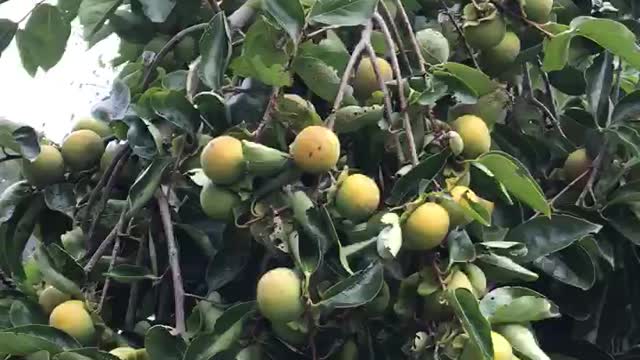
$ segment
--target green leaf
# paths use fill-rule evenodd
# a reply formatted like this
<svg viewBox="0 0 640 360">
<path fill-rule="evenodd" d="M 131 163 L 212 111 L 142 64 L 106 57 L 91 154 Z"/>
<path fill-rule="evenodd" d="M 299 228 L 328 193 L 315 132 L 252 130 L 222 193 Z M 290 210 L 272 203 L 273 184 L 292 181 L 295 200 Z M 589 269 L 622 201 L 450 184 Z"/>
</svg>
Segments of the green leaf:
<svg viewBox="0 0 640 360">
<path fill-rule="evenodd" d="M 597 259 L 593 259 L 587 250 L 581 244 L 577 243 L 572 246 L 566 248 L 562 250 L 548 255 L 534 261 L 533 265 L 544 272 L 548 275 L 565 284 L 585 290 L 592 288 L 596 280 L 596 267 Z"/>
<path fill-rule="evenodd" d="M 463 81 L 470 88 L 476 93 L 478 97 L 488 94 L 497 89 L 498 84 L 490 79 L 488 76 L 481 71 L 463 64 L 452 62 L 448 62 L 442 65 L 447 71 Z"/>
<path fill-rule="evenodd" d="M 157 115 L 165 119 L 180 129 L 192 135 L 200 126 L 200 118 L 199 113 L 181 92 L 173 90 L 164 90 L 155 92 L 151 95 L 150 102 L 151 106 Z"/>
<path fill-rule="evenodd" d="M 476 256 L 475 248 L 466 231 L 461 229 L 456 229 L 449 232 L 446 241 L 449 251 L 449 267 L 454 263 L 461 262 L 469 262 L 474 260 Z"/>
<path fill-rule="evenodd" d="M 27 325 L 6 329 L 0 331 L 0 353 L 16 355 L 27 355 L 40 350 L 45 350 L 53 354 L 66 350 L 80 347 L 80 344 L 70 336 L 63 332 L 52 327 L 41 325 Z"/>
<path fill-rule="evenodd" d="M 35 75 L 38 68 L 47 71 L 57 64 L 64 54 L 71 29 L 71 25 L 64 17 L 57 7 L 47 4 L 40 4 L 32 13 L 24 29 L 18 30 L 16 36 L 17 44 L 21 59 L 24 67 L 31 76 Z"/>
<path fill-rule="evenodd" d="M 46 325 L 48 322 L 39 304 L 30 302 L 28 301 L 14 300 L 11 304 L 9 312 L 10 321 L 14 327 L 33 324 L 41 324 Z"/>
<path fill-rule="evenodd" d="M 222 86 L 225 73 L 232 53 L 231 41 L 227 19 L 223 12 L 219 12 L 211 20 L 210 25 L 200 39 L 201 63 L 198 74 L 202 81 L 213 90 L 217 90 Z"/>
<path fill-rule="evenodd" d="M 604 52 L 594 59 L 593 64 L 586 70 L 584 75 L 587 85 L 587 101 L 591 113 L 595 119 L 598 119 L 600 124 L 605 125 L 608 118 L 610 105 L 609 99 L 613 82 L 614 73 L 613 58 L 611 54 Z"/>
<path fill-rule="evenodd" d="M 214 333 L 204 334 L 194 338 L 187 348 L 183 360 L 208 360 L 213 358 L 217 354 L 229 348 L 241 335 L 244 323 L 255 311 L 255 302 L 237 304 L 226 310 L 216 322 Z"/>
<path fill-rule="evenodd" d="M 480 303 L 480 309 L 483 315 L 493 324 L 537 321 L 546 319 L 560 317 L 560 314 L 558 306 L 539 293 L 524 287 L 502 287 L 493 290 L 483 297 Z"/>
<path fill-rule="evenodd" d="M 55 270 L 64 275 L 76 283 L 82 285 L 86 280 L 86 274 L 81 266 L 75 258 L 74 258 L 60 246 L 54 242 L 46 246 L 46 250 L 51 260 L 51 264 Z"/>
<path fill-rule="evenodd" d="M 82 299 L 83 295 L 82 291 L 78 285 L 70 279 L 56 270 L 54 262 L 43 246 L 37 246 L 35 253 L 35 257 L 41 273 L 46 282 L 63 292 L 78 298 Z"/>
<path fill-rule="evenodd" d="M 372 17 L 373 13 L 379 0 L 317 0 L 311 9 L 309 15 L 309 20 L 313 22 L 322 23 L 327 25 L 340 26 L 354 26 L 363 24 Z"/>
<path fill-rule="evenodd" d="M 330 243 L 330 238 L 324 229 L 324 224 L 323 219 L 318 209 L 306 194 L 302 191 L 295 191 L 287 190 L 287 198 L 289 205 L 293 211 L 293 216 L 298 226 L 301 230 L 298 235 L 290 239 L 290 248 L 299 265 L 306 275 L 313 273 L 319 266 Z"/>
<path fill-rule="evenodd" d="M 511 229 L 507 235 L 505 241 L 521 242 L 525 244 L 528 250 L 526 255 L 516 260 L 520 263 L 528 263 L 536 260 L 565 248 L 589 234 L 599 232 L 602 226 L 583 219 L 567 215 L 555 215 L 550 218 L 544 217 L 537 217 L 519 225 Z"/>
<path fill-rule="evenodd" d="M 118 282 L 125 283 L 134 283 L 143 280 L 147 279 L 154 280 L 158 279 L 149 269 L 142 266 L 135 265 L 129 264 L 120 264 L 115 266 L 108 272 L 103 275 Z"/>
<path fill-rule="evenodd" d="M 3 51 L 7 48 L 13 39 L 16 32 L 18 28 L 18 24 L 11 21 L 7 19 L 0 19 L 0 57 Z"/>
<path fill-rule="evenodd" d="M 127 141 L 132 149 L 133 153 L 144 159 L 152 159 L 158 152 L 158 147 L 151 129 L 152 125 L 137 117 L 133 116 L 126 116 L 124 122 L 128 125 L 127 136 Z"/>
<path fill-rule="evenodd" d="M 138 0 L 142 5 L 142 9 L 144 13 L 152 22 L 157 23 L 161 23 L 165 22 L 173 10 L 176 5 L 176 0 Z"/>
<path fill-rule="evenodd" d="M 478 255 L 476 264 L 481 267 L 488 277 L 495 281 L 508 282 L 516 280 L 525 281 L 535 281 L 540 277 L 535 273 L 520 265 L 508 257 L 491 253 Z"/>
<path fill-rule="evenodd" d="M 523 164 L 513 157 L 503 152 L 497 151 L 491 151 L 482 155 L 475 161 L 483 165 L 492 172 L 496 179 L 501 182 L 510 193 L 520 200 L 528 205 L 535 210 L 547 216 L 551 216 L 551 208 L 545 198 L 543 191 Z"/>
<path fill-rule="evenodd" d="M 241 239 L 232 239 L 235 241 L 225 241 L 225 246 L 219 250 L 209 263 L 206 270 L 206 280 L 209 291 L 215 291 L 229 283 L 238 277 L 249 263 L 251 259 L 250 243 L 243 241 L 237 241 Z"/>
<path fill-rule="evenodd" d="M 274 0 L 272 1 L 268 1 L 262 2 L 263 9 L 273 17 L 280 26 L 284 29 L 295 43 L 299 40 L 304 23 L 304 14 L 302 6 L 299 0 Z"/>
<path fill-rule="evenodd" d="M 267 85 L 280 86 L 290 86 L 292 81 L 291 74 L 285 69 L 290 59 L 281 43 L 282 32 L 265 20 L 261 18 L 254 22 L 247 32 L 243 46 L 241 56 L 235 58 L 230 65 L 236 75 L 244 77 L 255 77 Z"/>
<path fill-rule="evenodd" d="M 557 70 L 561 70 L 567 63 L 569 56 L 569 47 L 571 39 L 576 36 L 583 36 L 593 41 L 615 55 L 620 57 L 631 66 L 640 70 L 640 52 L 637 48 L 636 43 L 636 36 L 626 26 L 615 20 L 582 16 L 573 19 L 570 24 L 570 29 L 555 35 L 551 40 L 545 40 L 543 70 L 547 72 Z"/>
<path fill-rule="evenodd" d="M 415 193 L 418 189 L 419 184 L 423 181 L 431 181 L 443 168 L 450 154 L 448 151 L 443 151 L 439 153 L 431 155 L 425 159 L 421 160 L 419 164 L 414 167 L 396 181 L 392 188 L 388 202 L 392 204 L 400 204 L 409 195 Z"/>
<path fill-rule="evenodd" d="M 85 348 L 75 349 L 59 353 L 54 356 L 52 360 L 118 360 L 119 358 L 114 355 L 108 353 L 97 349 L 98 348 Z"/>
<path fill-rule="evenodd" d="M 58 0 L 57 5 L 60 10 L 69 21 L 72 21 L 78 14 L 79 8 L 81 4 L 82 0 Z"/>
<path fill-rule="evenodd" d="M 534 336 L 533 331 L 523 324 L 509 324 L 496 327 L 496 331 L 505 337 L 509 343 L 510 343 L 514 350 L 532 360 L 548 360 L 550 359 L 539 346 Z"/>
<path fill-rule="evenodd" d="M 7 187 L 0 197 L 0 223 L 4 223 L 12 217 L 18 206 L 33 195 L 33 187 L 25 181 L 19 181 Z"/>
<path fill-rule="evenodd" d="M 173 336 L 171 333 L 171 328 L 163 325 L 156 325 L 147 330 L 145 335 L 144 342 L 145 347 L 150 359 L 159 360 L 167 360 L 182 359 L 184 353 L 186 349 L 186 345 L 183 339 L 179 336 Z"/>
<path fill-rule="evenodd" d="M 104 25 L 107 20 L 123 2 L 123 0 L 83 0 L 78 11 L 78 15 L 80 22 L 84 29 L 83 33 L 85 41 L 93 41 L 95 36 Z"/>
<path fill-rule="evenodd" d="M 129 191 L 128 200 L 129 208 L 127 217 L 131 217 L 138 211 L 146 205 L 149 200 L 153 197 L 161 182 L 164 173 L 166 169 L 172 162 L 172 158 L 157 158 L 148 166 L 131 187 Z"/>
<path fill-rule="evenodd" d="M 115 79 L 110 92 L 109 97 L 96 104 L 92 109 L 92 114 L 95 118 L 103 120 L 107 122 L 123 119 L 126 114 L 131 102 L 131 93 L 129 88 L 125 82 L 120 79 Z"/>
<path fill-rule="evenodd" d="M 246 163 L 246 168 L 249 174 L 265 177 L 276 175 L 282 171 L 286 165 L 290 163 L 290 158 L 289 154 L 280 151 L 266 146 L 259 143 L 251 142 L 246 140 L 242 140 L 243 157 Z"/>
<path fill-rule="evenodd" d="M 314 305 L 325 311 L 329 312 L 335 309 L 341 309 L 358 307 L 368 303 L 374 299 L 382 287 L 384 278 L 383 267 L 379 262 L 373 262 L 366 268 L 359 271 L 347 278 L 337 283 L 327 290 L 323 295 L 324 299 Z"/>
<path fill-rule="evenodd" d="M 323 99 L 330 102 L 334 101 L 340 85 L 341 80 L 335 69 L 330 66 L 325 62 L 318 58 L 306 55 L 299 55 L 294 59 L 292 67 L 294 71 L 311 91 Z M 344 105 L 352 105 L 357 103 L 352 95 L 353 89 L 348 85 L 345 95 Z"/>
<path fill-rule="evenodd" d="M 342 40 L 340 38 L 334 31 L 327 31 L 326 38 L 322 39 L 319 43 L 314 43 L 312 39 L 305 42 L 300 46 L 299 53 L 304 56 L 318 59 L 336 70 L 338 75 L 341 76 L 346 68 L 350 55 Z"/>
<path fill-rule="evenodd" d="M 8 266 L 9 275 L 15 280 L 21 281 L 25 279 L 25 275 L 22 262 L 22 256 L 28 241 L 31 236 L 37 221 L 44 206 L 44 201 L 42 196 L 36 196 L 28 200 L 28 203 L 23 205 L 26 207 L 21 213 L 15 213 L 8 225 L 3 243 L 2 256 L 4 256 Z M 14 217 L 19 214 L 19 217 Z"/>
<path fill-rule="evenodd" d="M 447 292 L 447 298 L 450 305 L 453 309 L 456 316 L 460 321 L 473 346 L 477 349 L 479 354 L 483 360 L 493 360 L 493 348 L 491 338 L 491 328 L 489 323 L 485 317 L 481 313 L 478 302 L 475 297 L 468 289 L 462 288 Z"/>
<path fill-rule="evenodd" d="M 635 90 L 637 91 L 632 92 L 621 98 L 614 108 L 612 116 L 612 123 L 617 123 L 630 120 L 635 120 L 640 114 L 640 90 Z"/>
<path fill-rule="evenodd" d="M 230 127 L 229 116 L 227 106 L 224 97 L 214 92 L 203 92 L 196 95 L 193 99 L 193 103 L 200 113 L 206 123 L 218 131 L 223 131 Z"/>
<path fill-rule="evenodd" d="M 74 185 L 70 183 L 59 183 L 48 186 L 44 190 L 44 197 L 47 207 L 52 210 L 60 212 L 72 218 L 74 216 L 76 201 L 74 190 Z"/>
<path fill-rule="evenodd" d="M 36 132 L 32 127 L 28 126 L 24 126 L 15 130 L 12 135 L 13 135 L 14 141 L 18 144 L 19 148 L 19 153 L 26 159 L 32 161 L 36 159 L 40 152 L 40 148 L 38 136 Z"/>
</svg>

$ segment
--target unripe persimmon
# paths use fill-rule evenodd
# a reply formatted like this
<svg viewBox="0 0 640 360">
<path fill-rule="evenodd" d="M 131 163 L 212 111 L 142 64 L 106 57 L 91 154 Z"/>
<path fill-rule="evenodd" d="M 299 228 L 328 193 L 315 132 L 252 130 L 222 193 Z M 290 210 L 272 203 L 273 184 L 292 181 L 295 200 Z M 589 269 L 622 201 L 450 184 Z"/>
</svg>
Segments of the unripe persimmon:
<svg viewBox="0 0 640 360">
<path fill-rule="evenodd" d="M 72 171 L 80 171 L 87 170 L 98 164 L 105 150 L 104 144 L 102 139 L 96 132 L 89 130 L 76 130 L 69 134 L 65 139 L 62 145 L 62 154 L 65 163 Z"/>
<path fill-rule="evenodd" d="M 206 176 L 216 184 L 221 184 L 226 185 L 234 183 L 241 178 L 245 170 L 245 163 L 243 154 L 241 141 L 231 136 L 223 135 L 213 139 L 206 145 L 202 151 L 200 159 L 202 169 Z"/>
<path fill-rule="evenodd" d="M 366 100 L 375 91 L 380 89 L 373 66 L 373 63 L 370 58 L 366 57 L 362 58 L 356 70 L 353 82 L 354 93 L 356 97 L 362 100 Z M 375 61 L 380 72 L 379 73 L 384 83 L 393 79 L 393 72 L 390 64 L 384 58 L 377 57 Z"/>
<path fill-rule="evenodd" d="M 325 127 L 316 125 L 304 128 L 296 137 L 290 148 L 290 152 L 296 165 L 305 172 L 316 174 L 328 171 L 336 166 L 340 153 L 340 143 L 338 138 L 334 132 Z"/>
<path fill-rule="evenodd" d="M 370 178 L 361 174 L 354 174 L 347 177 L 339 186 L 336 196 L 336 207 L 340 214 L 353 221 L 359 221 L 364 220 L 371 216 L 378 207 L 380 200 L 380 191 L 376 183 Z"/>
<path fill-rule="evenodd" d="M 59 150 L 53 146 L 49 145 L 40 145 L 40 154 L 32 161 L 25 159 L 22 160 L 22 171 L 23 175 L 30 184 L 40 188 L 62 181 L 64 178 L 64 168 L 65 166 L 63 157 Z"/>
<path fill-rule="evenodd" d="M 299 276 L 293 270 L 286 268 L 275 268 L 265 273 L 258 282 L 257 287 L 257 300 L 258 308 L 262 315 L 273 322 L 280 322 L 280 323 L 292 321 L 298 318 L 304 310 L 302 299 L 302 282 Z"/>
<path fill-rule="evenodd" d="M 461 137 L 464 143 L 463 156 L 468 159 L 473 159 L 486 152 L 489 151 L 491 144 L 491 138 L 489 130 L 483 119 L 473 115 L 465 115 L 456 119 L 452 124 L 454 129 Z"/>
<path fill-rule="evenodd" d="M 404 244 L 408 249 L 417 250 L 430 250 L 440 245 L 448 233 L 450 222 L 449 216 L 446 210 L 439 204 L 428 202 L 421 205 L 411 213 L 403 225 L 402 229 Z"/>
</svg>

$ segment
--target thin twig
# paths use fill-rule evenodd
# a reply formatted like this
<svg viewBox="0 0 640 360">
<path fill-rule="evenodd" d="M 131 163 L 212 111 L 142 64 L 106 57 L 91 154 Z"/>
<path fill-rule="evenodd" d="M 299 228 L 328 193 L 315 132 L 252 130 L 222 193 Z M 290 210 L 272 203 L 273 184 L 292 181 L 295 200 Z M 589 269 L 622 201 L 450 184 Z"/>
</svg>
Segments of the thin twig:
<svg viewBox="0 0 640 360">
<path fill-rule="evenodd" d="M 589 172 L 589 170 L 586 170 L 576 178 L 568 184 L 551 199 L 549 201 L 549 206 L 553 206 L 556 201 L 576 184 L 586 176 Z M 536 212 L 527 220 L 530 220 L 540 215 L 542 213 L 538 212 Z"/>
<path fill-rule="evenodd" d="M 615 71 L 615 82 L 613 86 L 611 97 L 612 101 L 614 105 L 618 103 L 621 86 L 622 70 L 623 66 L 622 65 L 622 60 L 618 57 L 617 56 L 618 61 L 618 65 Z"/>
<path fill-rule="evenodd" d="M 122 146 L 114 156 L 112 161 L 102 175 L 92 192 L 85 208 L 85 216 L 82 223 L 88 223 L 90 216 L 92 207 L 94 206 L 100 195 L 102 191 L 102 189 L 106 184 L 111 176 L 118 163 L 120 159 L 128 153 L 128 148 L 130 151 L 130 147 L 126 143 L 120 146 Z M 87 247 L 89 244 L 87 242 Z"/>
<path fill-rule="evenodd" d="M 440 0 L 440 2 L 445 11 L 446 15 L 454 26 L 464 45 L 465 45 L 465 49 L 472 61 L 475 67 L 479 69 L 480 67 L 478 63 L 474 53 L 465 36 L 463 31 L 457 22 L 444 0 Z"/>
<path fill-rule="evenodd" d="M 161 49 L 154 57 L 153 60 L 146 69 L 143 77 L 142 88 L 142 92 L 146 91 L 151 83 L 152 77 L 156 69 L 164 57 L 184 38 L 192 33 L 204 30 L 210 25 L 207 23 L 202 23 L 200 24 L 196 24 L 182 30 L 172 37 Z"/>
<path fill-rule="evenodd" d="M 552 117 L 552 121 L 553 120 L 557 127 L 559 127 L 559 123 L 557 120 L 557 108 L 554 96 L 553 95 L 552 89 L 549 78 L 547 73 L 542 70 L 542 61 L 538 56 L 537 61 L 538 67 L 541 74 L 547 95 Z"/>
<path fill-rule="evenodd" d="M 109 262 L 108 272 L 112 271 L 116 261 L 117 255 L 120 249 L 121 241 L 121 237 L 117 236 L 112 250 L 110 264 Z M 108 290 L 110 286 L 111 279 L 107 276 L 104 282 L 100 299 L 97 309 L 97 313 L 100 314 L 104 304 Z"/>
<path fill-rule="evenodd" d="M 360 55 L 365 48 L 367 43 L 370 41 L 370 36 L 372 29 L 372 23 L 369 22 L 362 31 L 360 40 L 353 50 L 342 77 L 340 85 L 333 104 L 333 112 L 339 109 L 343 100 L 350 76 L 353 69 Z M 326 125 L 329 129 L 333 128 L 335 117 L 330 116 L 327 121 Z"/>
<path fill-rule="evenodd" d="M 136 313 L 136 309 L 138 297 L 139 296 L 140 284 L 139 282 L 136 282 L 131 285 L 130 290 L 127 309 L 125 316 L 125 329 L 133 329 Z M 143 236 L 139 244 L 139 247 L 136 256 L 136 266 L 142 266 L 144 258 L 148 236 Z"/>
<path fill-rule="evenodd" d="M 592 166 L 592 170 L 589 178 L 583 190 L 577 200 L 575 204 L 579 206 L 584 204 L 584 200 L 588 192 L 592 192 L 594 182 L 599 173 L 602 162 L 602 158 L 604 157 L 604 153 L 607 145 L 606 142 L 602 145 L 601 151 L 593 162 Z"/>
<path fill-rule="evenodd" d="M 391 99 L 388 89 L 381 74 L 381 71 L 377 62 L 377 57 L 373 48 L 370 42 L 365 45 L 365 49 L 371 59 L 371 63 L 378 83 L 378 86 L 383 94 L 384 105 L 387 121 L 390 129 L 392 126 L 392 115 L 393 111 Z M 400 163 L 404 163 L 405 159 L 398 133 L 391 133 L 396 149 L 396 155 Z"/>
<path fill-rule="evenodd" d="M 23 157 L 19 155 L 8 155 L 1 159 L 0 158 L 0 163 L 2 163 L 6 161 L 8 161 L 20 159 Z"/>
<path fill-rule="evenodd" d="M 169 262 L 172 274 L 172 279 L 174 292 L 175 314 L 175 333 L 181 335 L 185 333 L 186 329 L 185 323 L 184 300 L 184 291 L 180 266 L 178 249 L 174 235 L 173 226 L 168 202 L 167 198 L 162 189 L 158 189 L 156 193 L 160 214 L 167 243 L 168 249 Z"/>
<path fill-rule="evenodd" d="M 261 138 L 265 131 L 271 123 L 273 116 L 273 112 L 277 101 L 278 95 L 280 91 L 280 87 L 274 86 L 264 113 L 262 120 L 258 126 L 254 133 L 254 137 L 256 141 L 260 141 Z"/>
<path fill-rule="evenodd" d="M 378 6 L 379 12 L 382 16 L 385 22 L 387 23 L 392 35 L 395 40 L 394 42 L 398 49 L 403 65 L 408 72 L 408 73 L 412 73 L 412 69 L 409 60 L 407 56 L 407 51 L 404 45 L 404 42 L 400 35 L 400 33 L 386 5 L 385 1 L 380 1 Z M 390 46 L 390 50 L 395 53 L 395 49 Z"/>
<path fill-rule="evenodd" d="M 507 8 L 501 4 L 495 1 L 491 0 L 491 3 L 497 7 L 501 12 L 510 14 L 511 16 L 515 17 L 523 22 L 528 25 L 535 28 L 549 38 L 553 38 L 555 35 L 542 27 L 542 25 L 524 17 L 520 14 L 514 12 Z"/>
<path fill-rule="evenodd" d="M 123 154 L 115 162 L 116 164 L 102 192 L 102 201 L 98 205 L 96 212 L 95 212 L 87 235 L 85 240 L 88 242 L 89 247 L 93 246 L 91 240 L 94 234 L 102 214 L 108 202 L 109 198 L 122 169 L 128 160 L 129 155 L 131 152 L 131 148 L 126 145 L 124 150 L 117 155 Z"/>
<path fill-rule="evenodd" d="M 403 80 L 399 65 L 398 59 L 395 54 L 391 54 L 391 65 L 395 76 L 398 89 L 398 97 L 400 105 L 400 111 L 403 116 L 403 126 L 405 130 L 411 158 L 411 161 L 414 166 L 418 164 L 419 161 L 414 136 L 413 138 L 412 126 L 407 111 L 407 101 L 403 89 Z M 373 18 L 378 24 L 388 45 L 393 42 L 390 32 L 382 17 L 379 13 L 374 13 Z"/>
<path fill-rule="evenodd" d="M 43 4 L 46 0 L 40 0 L 33 8 L 20 19 L 17 23 L 21 23 L 22 22 L 34 12 L 39 6 Z"/>
<path fill-rule="evenodd" d="M 419 69 L 422 74 L 426 74 L 425 61 L 412 28 L 409 18 L 403 4 L 401 0 L 395 0 L 396 7 L 402 21 L 401 22 L 404 26 L 408 37 L 418 60 Z"/>
<path fill-rule="evenodd" d="M 107 236 L 101 243 L 85 266 L 84 265 L 84 270 L 86 273 L 90 273 L 109 247 L 117 237 L 119 233 L 119 229 L 121 228 L 122 224 L 126 223 L 126 218 L 127 208 L 125 207 L 122 212 L 118 221 L 118 222 Z"/>
<path fill-rule="evenodd" d="M 304 37 L 308 39 L 310 39 L 314 37 L 324 33 L 331 30 L 339 28 L 339 26 L 328 26 L 321 28 L 310 33 L 305 35 Z"/>
</svg>

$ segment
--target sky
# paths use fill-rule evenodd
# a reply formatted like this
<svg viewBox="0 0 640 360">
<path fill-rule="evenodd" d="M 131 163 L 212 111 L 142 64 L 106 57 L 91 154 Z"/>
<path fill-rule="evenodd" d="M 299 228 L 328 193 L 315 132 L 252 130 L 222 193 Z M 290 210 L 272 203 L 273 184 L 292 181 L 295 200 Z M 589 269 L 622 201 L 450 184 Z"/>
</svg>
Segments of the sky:
<svg viewBox="0 0 640 360">
<path fill-rule="evenodd" d="M 47 72 L 40 70 L 33 78 L 23 69 L 14 39 L 11 44 L 0 56 L 0 116 L 16 122 L 27 124 L 44 133 L 50 139 L 59 143 L 69 131 L 75 118 L 89 115 L 91 107 L 109 92 L 111 80 L 116 76 L 108 64 L 117 54 L 118 39 L 114 36 L 106 39 L 89 50 L 81 35 L 81 28 L 76 18 L 72 26 L 72 32 L 67 45 L 67 49 L 61 61 L 53 68 Z M 38 0 L 10 0 L 0 5 L 0 17 L 18 21 L 34 7 Z M 56 0 L 46 2 L 55 4 Z"/>
</svg>

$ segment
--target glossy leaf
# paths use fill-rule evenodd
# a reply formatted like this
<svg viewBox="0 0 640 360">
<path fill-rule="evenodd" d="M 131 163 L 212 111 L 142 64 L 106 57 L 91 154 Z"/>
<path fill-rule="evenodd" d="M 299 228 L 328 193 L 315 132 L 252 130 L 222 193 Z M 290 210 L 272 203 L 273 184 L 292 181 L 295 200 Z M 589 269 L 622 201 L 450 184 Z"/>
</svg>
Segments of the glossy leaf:
<svg viewBox="0 0 640 360">
<path fill-rule="evenodd" d="M 325 62 L 315 57 L 306 55 L 302 55 L 295 58 L 292 65 L 292 69 L 303 81 L 308 88 L 321 98 L 328 101 L 333 101 L 337 94 L 341 80 L 334 69 Z M 346 105 L 355 104 L 356 102 L 352 95 L 353 89 L 349 85 L 345 93 L 345 100 L 342 104 Z"/>
<path fill-rule="evenodd" d="M 476 161 L 490 170 L 494 175 L 496 179 L 502 183 L 511 194 L 536 210 L 547 216 L 551 216 L 551 209 L 545 198 L 543 191 L 523 164 L 516 159 L 505 153 L 497 151 L 492 151 L 480 156 Z"/>
<path fill-rule="evenodd" d="M 44 197 L 47 207 L 52 210 L 60 212 L 72 218 L 74 214 L 76 203 L 73 184 L 67 183 L 60 183 L 48 186 L 44 191 Z"/>
<path fill-rule="evenodd" d="M 104 25 L 107 20 L 123 2 L 123 0 L 83 0 L 78 11 L 78 16 L 85 31 L 83 31 L 85 40 L 91 41 Z"/>
<path fill-rule="evenodd" d="M 33 195 L 33 190 L 30 184 L 25 181 L 19 181 L 6 188 L 4 192 L 0 196 L 0 222 L 4 223 L 11 218 L 19 205 L 28 199 Z"/>
<path fill-rule="evenodd" d="M 458 288 L 458 289 L 448 292 L 447 296 L 449 304 L 453 309 L 456 316 L 460 321 L 471 342 L 476 349 L 483 360 L 492 360 L 494 355 L 491 337 L 491 328 L 489 323 L 480 310 L 479 305 L 474 295 L 468 290 L 464 288 Z"/>
<path fill-rule="evenodd" d="M 147 202 L 151 200 L 161 183 L 164 172 L 168 166 L 172 163 L 172 159 L 168 158 L 158 158 L 152 162 L 138 178 L 135 183 L 131 186 L 128 197 L 129 210 L 128 211 L 130 217 L 145 206 Z"/>
<path fill-rule="evenodd" d="M 444 151 L 432 155 L 423 160 L 417 165 L 399 178 L 395 183 L 392 189 L 388 202 L 392 204 L 398 204 L 406 198 L 410 194 L 418 190 L 417 188 L 421 181 L 431 181 L 443 168 L 449 156 L 449 152 Z"/>
<path fill-rule="evenodd" d="M 300 36 L 305 19 L 304 18 L 304 14 L 302 6 L 299 0 L 275 0 L 273 1 L 267 1 L 262 3 L 265 11 L 273 17 L 276 21 L 287 33 L 294 42 L 297 42 Z"/>
<path fill-rule="evenodd" d="M 446 242 L 449 249 L 449 263 L 450 265 L 457 262 L 469 262 L 475 260 L 476 254 L 474 246 L 466 231 L 457 229 L 452 231 L 451 230 L 447 237 Z"/>
<path fill-rule="evenodd" d="M 452 62 L 448 62 L 442 65 L 447 71 L 465 82 L 479 97 L 488 94 L 493 91 L 498 87 L 497 83 L 493 81 L 485 74 L 481 71 L 463 64 Z"/>
<path fill-rule="evenodd" d="M 328 25 L 341 26 L 353 26 L 362 24 L 372 17 L 374 11 L 378 1 L 376 0 L 317 0 L 314 4 L 310 11 L 309 18 L 310 21 Z"/>
<path fill-rule="evenodd" d="M 18 24 L 10 20 L 6 19 L 0 19 L 0 57 L 3 51 L 7 48 L 13 39 L 16 32 L 18 28 Z"/>
<path fill-rule="evenodd" d="M 231 43 L 227 19 L 222 11 L 213 17 L 208 28 L 203 35 L 200 41 L 200 47 L 202 59 L 199 69 L 199 75 L 203 82 L 213 90 L 218 90 L 222 85 L 225 73 L 231 54 Z"/>
<path fill-rule="evenodd" d="M 38 136 L 36 132 L 32 127 L 28 126 L 24 126 L 15 130 L 12 135 L 15 141 L 18 145 L 20 154 L 26 159 L 32 161 L 36 159 L 40 152 L 40 148 Z"/>
<path fill-rule="evenodd" d="M 496 281 L 509 282 L 514 280 L 529 281 L 534 281 L 539 278 L 538 274 L 522 266 L 509 257 L 490 253 L 488 254 L 481 254 L 477 256 L 479 262 L 475 263 L 481 267 L 488 277 Z"/>
<path fill-rule="evenodd" d="M 383 268 L 380 263 L 374 262 L 364 269 L 357 272 L 351 276 L 335 284 L 324 293 L 324 299 L 315 305 L 327 312 L 336 309 L 351 308 L 360 306 L 368 303 L 373 300 L 383 286 Z"/>
<path fill-rule="evenodd" d="M 144 340 L 145 349 L 151 359 L 164 360 L 168 360 L 181 359 L 186 349 L 186 345 L 183 339 L 178 336 L 171 335 L 171 328 L 160 325 L 156 325 L 147 330 Z"/>
<path fill-rule="evenodd" d="M 596 280 L 596 262 L 585 248 L 578 243 L 572 246 L 534 261 L 536 267 L 555 279 L 564 283 L 584 290 L 590 289 L 594 284 Z"/>
<path fill-rule="evenodd" d="M 41 350 L 46 350 L 53 354 L 66 350 L 80 347 L 77 341 L 65 333 L 52 327 L 41 325 L 27 325 L 6 329 L 0 331 L 0 352 L 7 354 L 20 355 L 26 355 Z"/>
<path fill-rule="evenodd" d="M 528 253 L 524 256 L 516 260 L 520 263 L 525 263 L 533 261 L 565 248 L 589 234 L 598 232 L 603 226 L 579 218 L 567 215 L 555 215 L 550 218 L 542 217 L 537 217 L 519 225 L 511 229 L 507 235 L 505 241 L 522 242 L 527 246 Z"/>
<path fill-rule="evenodd" d="M 483 315 L 488 318 L 491 324 L 536 321 L 551 318 L 560 317 L 559 307 L 538 292 L 522 287 L 502 287 L 491 291 L 480 300 L 480 309 Z"/>
</svg>

